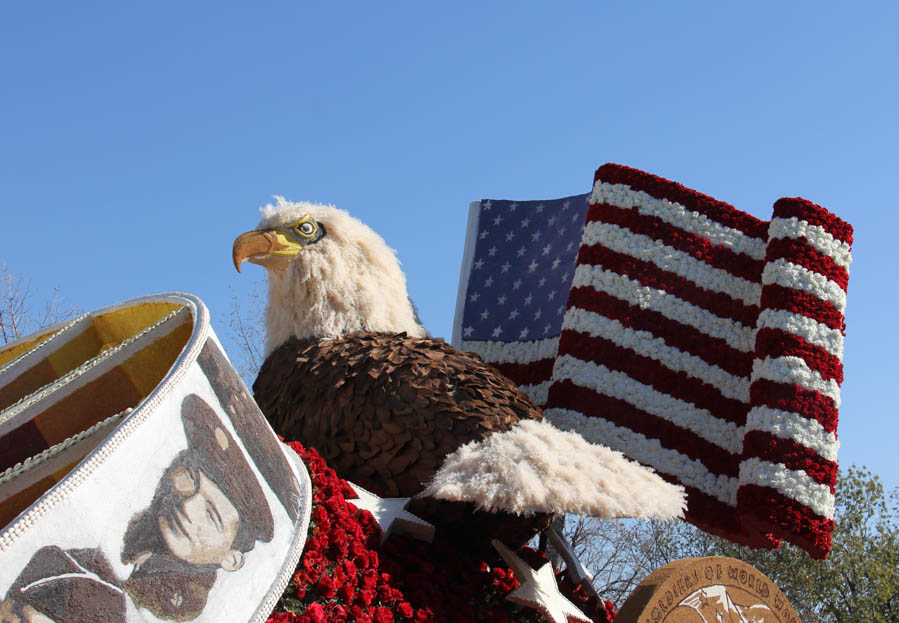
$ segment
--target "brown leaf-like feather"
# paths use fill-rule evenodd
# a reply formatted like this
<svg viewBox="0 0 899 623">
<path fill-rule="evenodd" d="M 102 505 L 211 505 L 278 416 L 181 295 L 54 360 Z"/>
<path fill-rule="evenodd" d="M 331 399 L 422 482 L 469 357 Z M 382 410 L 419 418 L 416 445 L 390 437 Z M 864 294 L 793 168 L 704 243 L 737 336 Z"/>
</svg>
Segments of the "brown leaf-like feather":
<svg viewBox="0 0 899 623">
<path fill-rule="evenodd" d="M 512 427 L 519 419 L 542 419 L 541 411 L 514 384 L 471 353 L 462 352 L 439 340 L 409 337 L 405 334 L 357 333 L 334 339 L 288 341 L 268 356 L 253 386 L 256 400 L 277 433 L 317 449 L 340 476 L 394 497 L 411 497 L 421 491 L 448 453 L 466 443 Z M 377 472 L 370 478 L 361 478 L 373 466 Z"/>
</svg>

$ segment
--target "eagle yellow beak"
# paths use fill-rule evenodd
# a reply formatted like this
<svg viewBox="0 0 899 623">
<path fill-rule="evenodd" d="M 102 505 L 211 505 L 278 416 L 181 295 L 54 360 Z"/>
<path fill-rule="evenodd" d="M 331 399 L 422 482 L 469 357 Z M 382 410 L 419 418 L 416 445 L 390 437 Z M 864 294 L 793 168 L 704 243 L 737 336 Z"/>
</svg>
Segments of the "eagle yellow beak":
<svg viewBox="0 0 899 623">
<path fill-rule="evenodd" d="M 274 270 L 285 270 L 288 266 L 289 260 L 302 250 L 302 246 L 291 240 L 278 230 L 254 230 L 240 235 L 233 243 L 232 254 L 233 263 L 238 272 L 242 271 L 240 265 L 244 260 Z"/>
</svg>

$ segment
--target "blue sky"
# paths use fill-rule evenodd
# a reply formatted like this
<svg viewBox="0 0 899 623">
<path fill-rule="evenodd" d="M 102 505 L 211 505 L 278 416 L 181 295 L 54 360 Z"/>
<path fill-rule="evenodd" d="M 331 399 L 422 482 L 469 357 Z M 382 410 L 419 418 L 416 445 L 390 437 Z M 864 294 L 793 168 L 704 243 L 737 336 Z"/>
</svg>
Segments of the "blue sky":
<svg viewBox="0 0 899 623">
<path fill-rule="evenodd" d="M 350 3 L 86 3 L 4 3 L 0 9 L 0 128 L 0 259 L 46 296 L 55 288 L 83 312 L 154 291 L 186 291 L 199 295 L 211 309 L 217 331 L 229 348 L 227 321 L 233 296 L 246 297 L 263 274 L 251 265 L 239 276 L 230 262 L 233 237 L 255 226 L 259 207 L 275 195 L 337 204 L 369 223 L 396 249 L 406 269 L 412 296 L 432 334 L 450 337 L 468 203 L 481 197 L 539 199 L 588 192 L 597 166 L 614 161 L 670 178 L 767 220 L 778 197 L 801 196 L 823 205 L 854 225 L 856 232 L 848 300 L 840 463 L 867 464 L 891 486 L 899 484 L 895 447 L 899 432 L 894 386 L 899 379 L 897 360 L 897 182 L 899 178 L 899 48 L 895 36 L 899 3 L 771 3 L 552 3 Z"/>
</svg>

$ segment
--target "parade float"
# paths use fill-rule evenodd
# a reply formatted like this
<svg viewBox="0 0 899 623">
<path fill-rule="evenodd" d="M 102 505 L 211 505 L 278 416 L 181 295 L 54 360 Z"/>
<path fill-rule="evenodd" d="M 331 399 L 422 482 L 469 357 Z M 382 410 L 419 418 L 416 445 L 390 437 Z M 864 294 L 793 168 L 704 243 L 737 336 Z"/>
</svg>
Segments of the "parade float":
<svg viewBox="0 0 899 623">
<path fill-rule="evenodd" d="M 430 337 L 418 319 L 395 254 L 372 229 L 337 208 L 277 199 L 257 227 L 234 240 L 232 259 L 238 271 L 245 260 L 268 270 L 267 355 L 251 392 L 238 376 L 213 332 L 204 303 L 188 293 L 155 295 L 107 307 L 8 344 L 0 352 L 0 611 L 4 621 L 552 621 L 798 621 L 783 593 L 757 570 L 731 558 L 683 559 L 654 571 L 622 605 L 603 601 L 571 550 L 549 525 L 556 516 L 684 518 L 709 532 L 752 547 L 773 548 L 785 539 L 817 558 L 827 557 L 832 530 L 844 314 L 852 233 L 851 226 L 806 199 L 778 199 L 768 222 L 673 182 L 619 165 L 603 165 L 589 193 L 545 201 L 484 200 L 471 204 L 452 344 Z M 545 552 L 548 541 L 560 555 L 555 567 Z"/>
</svg>

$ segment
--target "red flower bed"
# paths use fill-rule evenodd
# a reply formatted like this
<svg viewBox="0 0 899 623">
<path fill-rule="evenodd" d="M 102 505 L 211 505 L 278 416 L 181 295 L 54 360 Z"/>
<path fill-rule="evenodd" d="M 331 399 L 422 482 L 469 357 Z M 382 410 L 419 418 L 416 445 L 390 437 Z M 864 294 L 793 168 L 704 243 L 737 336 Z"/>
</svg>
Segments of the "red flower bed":
<svg viewBox="0 0 899 623">
<path fill-rule="evenodd" d="M 302 558 L 280 601 L 269 618 L 269 623 L 403 623 L 441 623 L 481 621 L 542 623 L 545 619 L 538 611 L 511 603 L 504 598 L 519 585 L 511 570 L 501 567 L 491 567 L 485 562 L 466 555 L 438 537 L 430 545 L 401 535 L 393 535 L 381 546 L 379 529 L 371 514 L 351 505 L 354 494 L 346 482 L 338 478 L 316 451 L 294 442 L 287 444 L 301 456 L 310 472 L 313 486 L 312 519 Z M 561 592 L 597 623 L 610 623 L 616 613 L 610 602 L 597 602 L 563 576 L 556 576 Z M 541 552 L 526 547 L 518 555 L 535 569 L 547 561 Z"/>
</svg>

